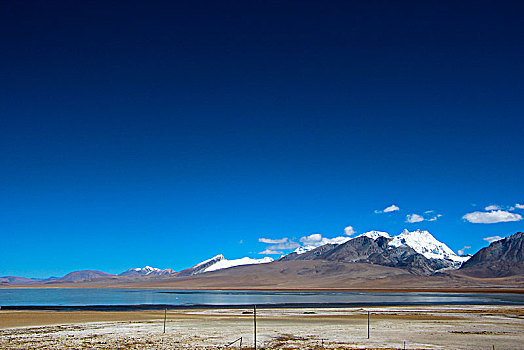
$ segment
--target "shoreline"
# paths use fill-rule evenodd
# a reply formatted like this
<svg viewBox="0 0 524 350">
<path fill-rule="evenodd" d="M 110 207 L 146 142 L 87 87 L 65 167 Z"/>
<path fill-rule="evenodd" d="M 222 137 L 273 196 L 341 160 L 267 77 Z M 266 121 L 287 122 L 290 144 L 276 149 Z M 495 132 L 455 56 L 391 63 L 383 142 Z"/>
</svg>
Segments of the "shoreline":
<svg viewBox="0 0 524 350">
<path fill-rule="evenodd" d="M 120 286 L 116 285 L 99 285 L 91 284 L 89 285 L 72 285 L 54 286 L 48 285 L 16 286 L 12 285 L 8 286 L 0 286 L 0 290 L 35 289 L 47 289 L 51 290 L 62 289 L 95 289 L 150 290 L 164 290 L 185 291 L 189 290 L 202 291 L 232 291 L 275 292 L 369 292 L 404 293 L 434 293 L 495 294 L 524 294 L 524 288 L 518 287 L 510 287 L 506 286 L 499 288 L 494 287 L 484 288 L 466 288 L 462 289 L 454 288 L 364 288 L 253 288 L 249 287 L 241 288 L 186 288 L 163 286 L 136 286 L 124 285 Z"/>
<path fill-rule="evenodd" d="M 5 311 L 45 311 L 68 312 L 93 311 L 100 312 L 121 312 L 144 311 L 157 311 L 170 310 L 174 311 L 199 310 L 233 310 L 248 309 L 256 305 L 257 309 L 265 310 L 272 309 L 303 309 L 307 308 L 320 309 L 344 309 L 367 308 L 411 307 L 458 307 L 462 306 L 483 307 L 503 306 L 508 307 L 524 307 L 524 303 L 513 303 L 495 302 L 491 303 L 465 302 L 436 302 L 432 303 L 420 302 L 383 302 L 381 303 L 287 303 L 265 304 L 226 304 L 222 305 L 204 304 L 179 305 L 165 304 L 107 305 L 16 305 L 0 306 L 0 312 Z"/>
</svg>

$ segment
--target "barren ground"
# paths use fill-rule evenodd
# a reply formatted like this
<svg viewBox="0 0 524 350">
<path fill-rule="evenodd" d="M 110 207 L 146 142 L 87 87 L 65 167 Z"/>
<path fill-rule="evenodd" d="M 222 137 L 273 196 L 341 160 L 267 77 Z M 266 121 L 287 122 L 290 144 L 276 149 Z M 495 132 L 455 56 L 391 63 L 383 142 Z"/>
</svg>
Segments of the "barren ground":
<svg viewBox="0 0 524 350">
<path fill-rule="evenodd" d="M 322 345 L 329 349 L 403 349 L 405 340 L 407 349 L 493 349 L 524 349 L 524 307 L 492 306 L 435 306 L 431 307 L 396 307 L 332 309 L 259 309 L 257 315 L 257 340 L 260 349 L 321 349 Z M 67 312 L 45 311 L 0 311 L 0 349 L 217 349 L 242 336 L 244 349 L 253 347 L 253 315 L 250 309 L 229 310 L 198 310 L 168 311 L 166 333 L 163 333 L 163 311 L 93 312 L 85 311 Z M 370 324 L 370 339 L 367 339 L 367 310 L 371 311 Z M 238 348 L 238 342 L 230 347 Z"/>
</svg>

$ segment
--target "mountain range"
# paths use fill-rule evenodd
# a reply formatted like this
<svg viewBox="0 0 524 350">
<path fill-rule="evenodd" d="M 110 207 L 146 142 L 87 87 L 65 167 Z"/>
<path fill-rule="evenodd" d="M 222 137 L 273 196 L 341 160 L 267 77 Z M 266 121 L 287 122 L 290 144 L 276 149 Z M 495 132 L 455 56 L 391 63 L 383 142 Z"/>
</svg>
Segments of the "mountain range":
<svg viewBox="0 0 524 350">
<path fill-rule="evenodd" d="M 245 258 L 229 260 L 220 254 L 179 272 L 168 269 L 160 269 L 147 266 L 143 268 L 133 268 L 116 275 L 90 270 L 72 272 L 60 278 L 38 279 L 10 276 L 0 277 L 0 285 L 34 284 L 39 285 L 81 283 L 129 284 L 144 283 L 155 284 L 159 283 L 189 285 L 200 287 L 200 283 L 225 283 L 227 276 L 234 276 L 241 279 L 244 286 L 290 284 L 297 283 L 297 287 L 329 282 L 331 287 L 342 285 L 353 285 L 357 281 L 366 284 L 403 279 L 411 281 L 420 280 L 434 281 L 444 278 L 449 282 L 477 279 L 495 281 L 518 280 L 519 286 L 524 275 L 524 234 L 520 232 L 490 244 L 471 257 L 460 256 L 454 253 L 448 246 L 434 238 L 428 231 L 419 230 L 411 232 L 405 230 L 397 236 L 391 236 L 387 232 L 372 231 L 350 238 L 339 244 L 325 244 L 318 247 L 302 247 L 274 261 L 268 257 L 260 259 Z M 223 276 L 221 280 L 214 277 Z"/>
<path fill-rule="evenodd" d="M 327 244 L 305 252 L 299 251 L 289 254 L 281 258 L 280 261 L 306 260 L 321 260 L 341 262 L 366 263 L 402 268 L 414 274 L 429 275 L 440 271 L 459 268 L 468 258 L 459 256 L 443 243 L 439 242 L 427 231 L 418 230 L 411 232 L 405 230 L 400 234 L 394 237 L 384 232 L 373 231 L 360 235 L 341 244 Z"/>
</svg>

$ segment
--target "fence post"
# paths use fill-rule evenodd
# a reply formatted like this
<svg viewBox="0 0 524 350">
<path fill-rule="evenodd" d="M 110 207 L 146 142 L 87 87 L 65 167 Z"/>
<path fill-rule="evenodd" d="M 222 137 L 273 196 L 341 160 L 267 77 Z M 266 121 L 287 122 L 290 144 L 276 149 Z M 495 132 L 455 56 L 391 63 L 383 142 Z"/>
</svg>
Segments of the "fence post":
<svg viewBox="0 0 524 350">
<path fill-rule="evenodd" d="M 167 307 L 165 310 L 164 321 L 164 325 L 163 332 L 165 335 L 166 331 L 166 327 L 167 311 Z"/>
<path fill-rule="evenodd" d="M 370 337 L 370 313 L 368 310 L 367 325 L 367 339 L 371 338 Z"/>
<path fill-rule="evenodd" d="M 256 330 L 256 326 L 257 328 L 256 321 L 256 305 L 254 305 L 254 349 L 256 350 L 257 348 L 257 340 L 256 335 L 257 337 Z"/>
</svg>

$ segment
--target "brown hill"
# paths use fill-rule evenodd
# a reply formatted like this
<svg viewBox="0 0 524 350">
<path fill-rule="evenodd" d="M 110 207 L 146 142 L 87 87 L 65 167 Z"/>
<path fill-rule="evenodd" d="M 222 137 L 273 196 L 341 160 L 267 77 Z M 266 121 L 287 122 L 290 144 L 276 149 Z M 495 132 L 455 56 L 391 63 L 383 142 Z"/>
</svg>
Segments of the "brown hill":
<svg viewBox="0 0 524 350">
<path fill-rule="evenodd" d="M 482 249 L 461 266 L 458 272 L 469 276 L 485 278 L 496 277 L 504 277 L 516 275 L 524 276 L 524 233 L 520 232 L 498 241 L 493 242 L 487 247 Z"/>
<path fill-rule="evenodd" d="M 115 275 L 99 271 L 89 270 L 84 270 L 82 271 L 76 271 L 69 273 L 66 275 L 53 281 L 53 283 L 68 282 L 81 282 L 98 280 L 105 279 L 115 279 L 119 278 Z"/>
</svg>

